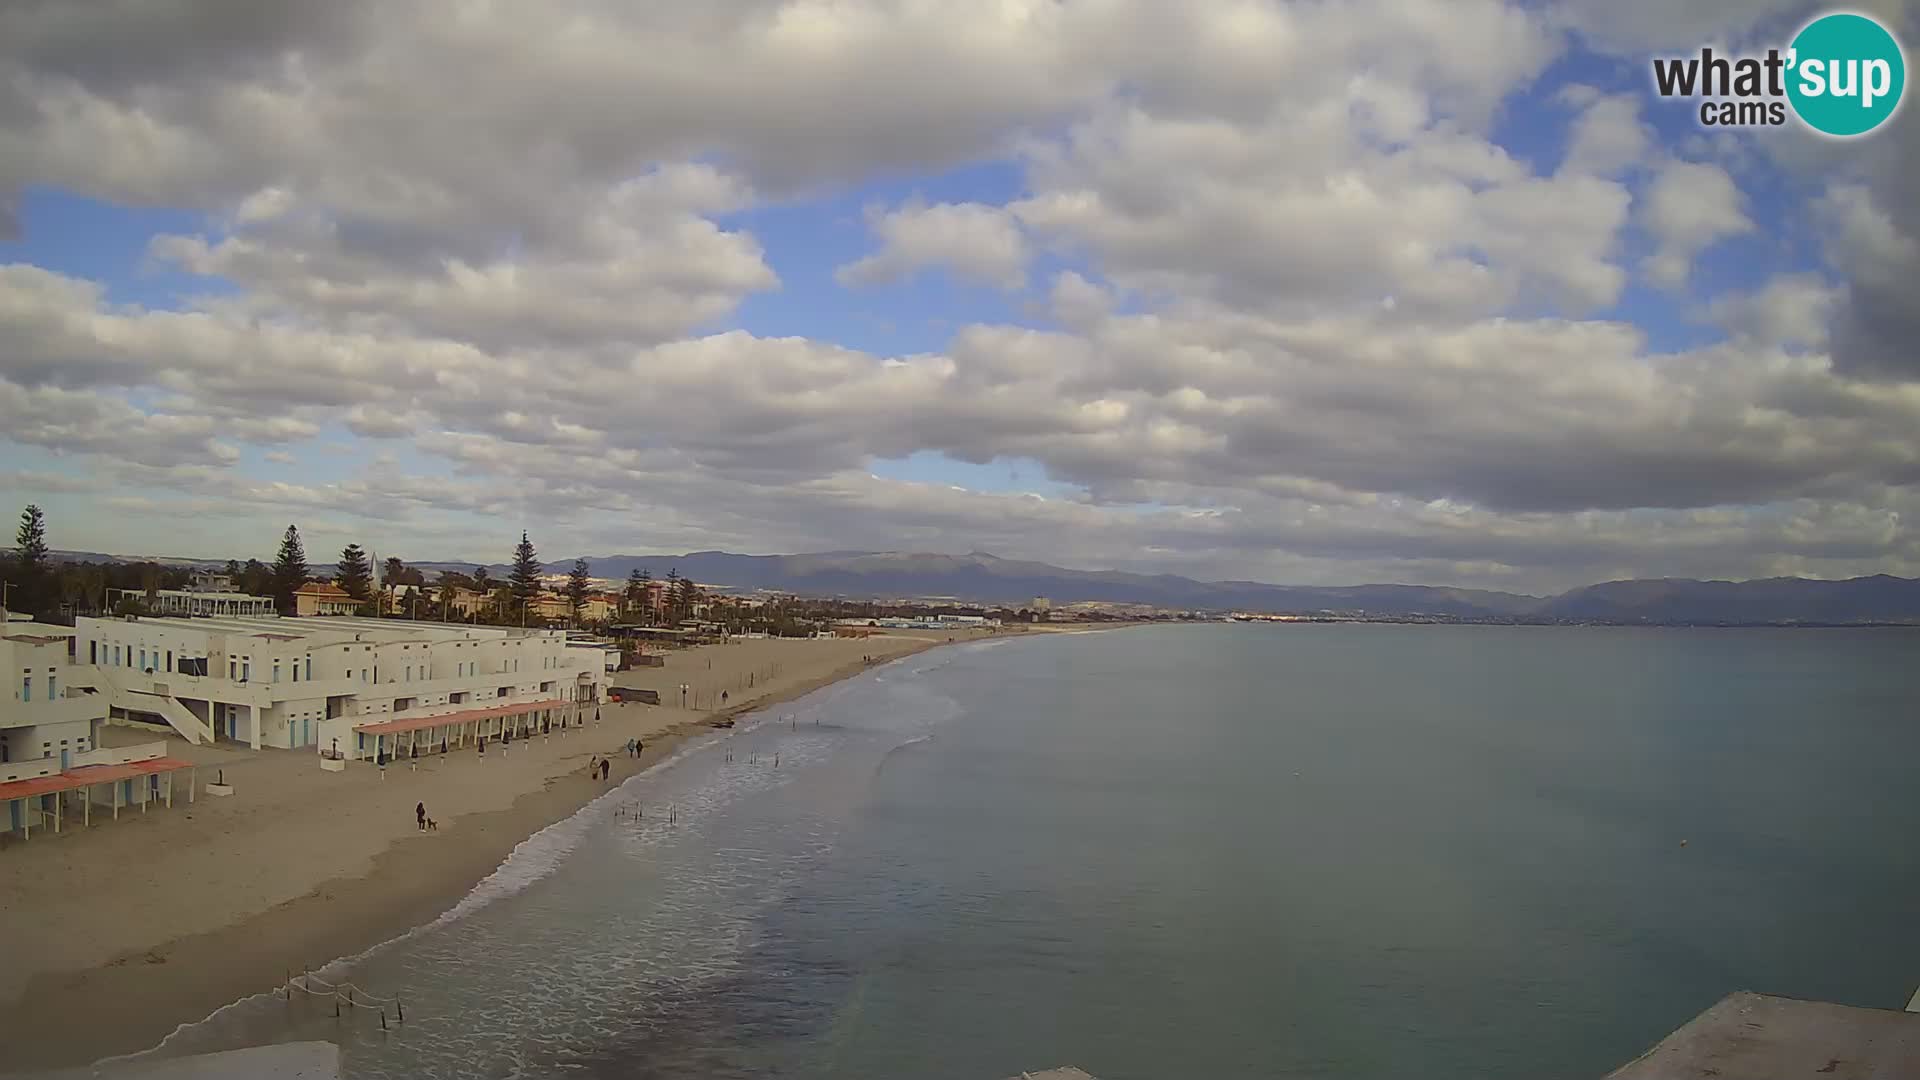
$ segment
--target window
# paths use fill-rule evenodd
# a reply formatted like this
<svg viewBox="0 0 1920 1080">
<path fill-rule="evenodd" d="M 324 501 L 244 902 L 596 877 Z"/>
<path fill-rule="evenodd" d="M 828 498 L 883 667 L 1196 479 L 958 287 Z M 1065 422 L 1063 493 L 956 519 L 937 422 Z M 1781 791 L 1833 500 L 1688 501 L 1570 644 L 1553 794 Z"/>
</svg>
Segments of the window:
<svg viewBox="0 0 1920 1080">
<path fill-rule="evenodd" d="M 413 667 L 409 665 L 405 667 L 405 681 L 412 681 L 413 675 Z"/>
<path fill-rule="evenodd" d="M 306 659 L 306 678 L 310 681 L 312 680 L 311 663 L 311 658 L 309 655 Z"/>
<path fill-rule="evenodd" d="M 174 666 L 173 661 L 173 650 L 166 650 L 166 669 L 170 672 L 172 671 Z"/>
<path fill-rule="evenodd" d="M 145 670 L 147 666 L 147 652 L 143 647 L 139 651 L 139 661 L 138 666 L 140 670 Z"/>
<path fill-rule="evenodd" d="M 281 681 L 281 664 L 279 659 L 275 658 L 273 662 L 272 673 L 272 682 L 277 683 Z"/>
<path fill-rule="evenodd" d="M 22 683 L 21 700 L 26 703 L 31 701 L 31 690 L 32 680 L 29 675 L 28 677 L 23 677 Z"/>
<path fill-rule="evenodd" d="M 241 681 L 250 681 L 250 657 L 242 659 L 241 674 Z"/>
<path fill-rule="evenodd" d="M 237 679 L 238 667 L 238 663 L 237 658 L 229 657 L 229 680 Z"/>
<path fill-rule="evenodd" d="M 49 700 L 58 700 L 57 680 L 57 676 L 49 673 L 47 692 Z"/>
<path fill-rule="evenodd" d="M 121 654 L 121 646 L 117 644 L 113 646 L 113 666 L 124 666 Z"/>
</svg>

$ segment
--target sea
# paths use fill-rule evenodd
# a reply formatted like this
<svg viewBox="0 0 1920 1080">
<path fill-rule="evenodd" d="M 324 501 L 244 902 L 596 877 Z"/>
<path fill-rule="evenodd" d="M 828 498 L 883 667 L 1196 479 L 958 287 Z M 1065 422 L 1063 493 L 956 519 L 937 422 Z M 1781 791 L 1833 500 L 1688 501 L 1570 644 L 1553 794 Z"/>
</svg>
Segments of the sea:
<svg viewBox="0 0 1920 1080">
<path fill-rule="evenodd" d="M 1920 980 L 1920 631 L 1208 624 L 1049 634 L 948 646 L 882 666 L 698 741 L 530 840 L 446 916 L 365 954 L 319 968 L 315 980 L 353 983 L 374 1007 L 334 1011 L 331 997 L 259 995 L 179 1030 L 153 1054 L 165 1056 L 317 1037 L 338 1042 L 350 1077 L 890 1078 L 996 1080 L 1069 1064 L 1105 1080 L 1207 1078 L 1599 1078 L 1736 989 L 1900 1009 Z"/>
</svg>

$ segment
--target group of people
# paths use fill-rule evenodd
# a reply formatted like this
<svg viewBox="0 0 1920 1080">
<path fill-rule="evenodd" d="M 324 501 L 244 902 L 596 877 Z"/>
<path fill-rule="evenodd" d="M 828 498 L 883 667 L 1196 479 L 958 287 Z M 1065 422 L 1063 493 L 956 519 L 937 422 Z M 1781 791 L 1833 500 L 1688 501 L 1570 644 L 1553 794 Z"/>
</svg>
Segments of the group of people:
<svg viewBox="0 0 1920 1080">
<path fill-rule="evenodd" d="M 611 758 L 601 758 L 596 755 L 590 760 L 589 777 L 595 776 L 604 781 L 610 778 Z M 640 758 L 644 752 L 644 741 L 637 738 L 631 738 L 625 743 L 624 750 L 628 757 L 636 759 Z"/>
</svg>

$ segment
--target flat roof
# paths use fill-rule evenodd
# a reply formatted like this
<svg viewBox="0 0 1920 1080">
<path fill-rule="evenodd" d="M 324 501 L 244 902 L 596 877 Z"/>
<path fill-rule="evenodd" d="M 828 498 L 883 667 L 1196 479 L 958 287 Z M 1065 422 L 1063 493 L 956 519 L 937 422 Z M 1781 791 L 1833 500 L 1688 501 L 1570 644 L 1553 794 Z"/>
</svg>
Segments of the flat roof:
<svg viewBox="0 0 1920 1080">
<path fill-rule="evenodd" d="M 462 723 L 470 721 L 564 706 L 567 702 L 560 698 L 539 701 L 511 703 L 502 705 L 429 716 L 412 717 L 355 725 L 354 730 L 365 734 L 386 735 Z"/>
<path fill-rule="evenodd" d="M 47 794 L 192 767 L 194 763 L 172 757 L 162 757 L 136 762 L 78 767 L 52 776 L 32 778 L 0 784 L 0 802 Z"/>
</svg>

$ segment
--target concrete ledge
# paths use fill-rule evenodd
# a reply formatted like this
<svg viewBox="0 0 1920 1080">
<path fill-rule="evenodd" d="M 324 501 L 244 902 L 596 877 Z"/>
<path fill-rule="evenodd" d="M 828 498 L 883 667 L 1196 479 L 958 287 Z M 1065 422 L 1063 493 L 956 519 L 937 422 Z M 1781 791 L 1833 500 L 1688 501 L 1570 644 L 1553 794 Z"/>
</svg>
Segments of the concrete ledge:
<svg viewBox="0 0 1920 1080">
<path fill-rule="evenodd" d="M 234 788 L 231 784 L 209 783 L 203 787 L 204 792 L 212 796 L 230 796 L 234 794 Z"/>
<path fill-rule="evenodd" d="M 320 766 L 323 771 L 338 772 L 345 772 L 346 762 L 344 758 L 332 758 L 322 757 L 320 760 Z"/>
<path fill-rule="evenodd" d="M 1734 1080 L 1798 1077 L 1822 1080 L 1886 1080 L 1920 1076 L 1920 1014 L 1884 1009 L 1871 1009 L 1737 992 L 1717 1003 L 1632 1062 L 1608 1075 L 1610 1080 L 1691 1080 L 1716 1076 Z"/>
</svg>

